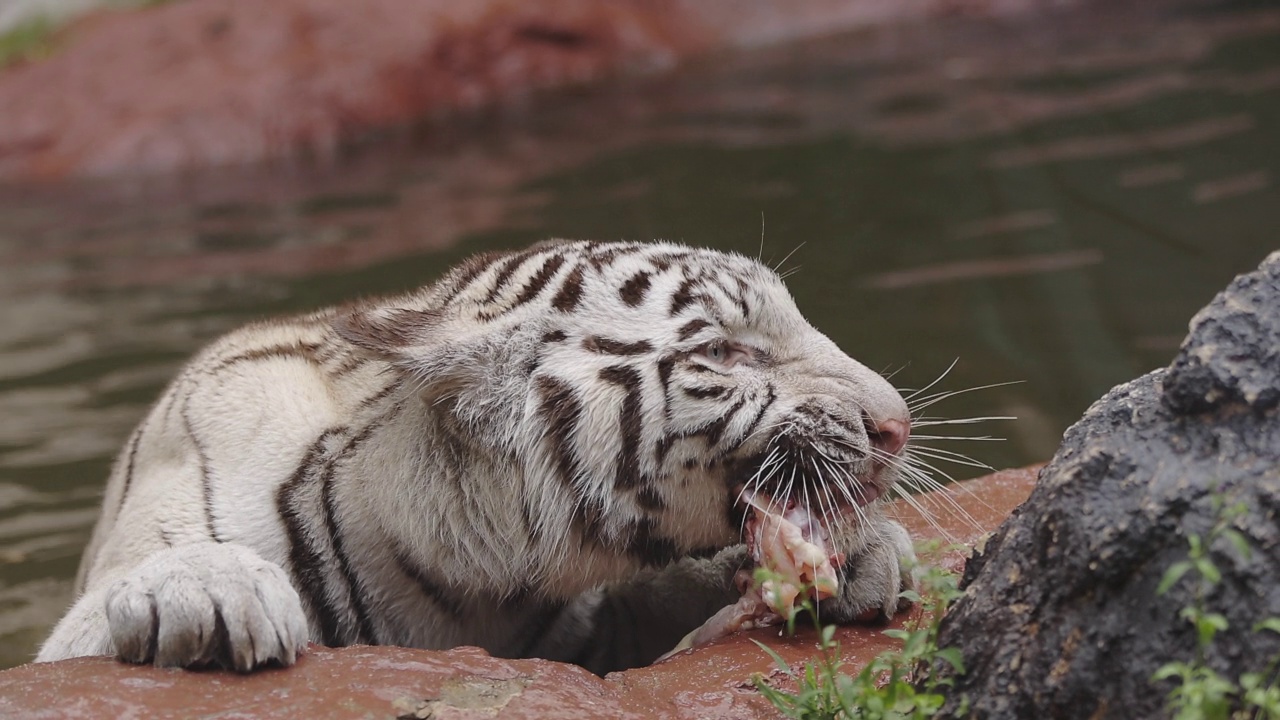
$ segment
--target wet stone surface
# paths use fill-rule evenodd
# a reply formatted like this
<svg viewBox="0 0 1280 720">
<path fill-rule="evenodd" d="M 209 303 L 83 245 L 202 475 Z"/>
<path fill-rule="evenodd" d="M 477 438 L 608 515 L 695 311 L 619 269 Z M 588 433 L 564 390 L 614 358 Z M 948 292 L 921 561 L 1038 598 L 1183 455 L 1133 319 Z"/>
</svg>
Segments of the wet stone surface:
<svg viewBox="0 0 1280 720">
<path fill-rule="evenodd" d="M 794 667 L 816 655 L 816 638 L 812 630 L 781 638 L 773 628 L 735 635 L 652 666 L 598 677 L 576 666 L 537 660 L 496 659 L 473 647 L 442 652 L 389 647 L 310 648 L 294 667 L 242 675 L 221 671 L 192 672 L 130 665 L 107 658 L 82 658 L 46 664 L 30 664 L 0 672 L 0 718 L 118 717 L 123 718 L 215 717 L 222 718 L 485 718 L 733 718 L 776 717 L 776 713 L 755 690 L 751 678 L 760 673 L 776 686 L 787 687 L 787 680 L 751 639 L 765 642 Z M 895 509 L 903 522 L 921 539 L 943 537 L 964 547 L 974 544 L 1026 497 L 1035 481 L 1036 468 L 999 472 L 920 499 L 934 518 L 933 524 L 900 502 Z M 878 626 L 842 627 L 837 634 L 848 672 L 854 672 L 881 651 L 894 645 Z M 958 549 L 930 560 L 958 570 L 964 552 Z M 899 627 L 911 614 L 903 614 L 891 624 Z"/>
<path fill-rule="evenodd" d="M 1261 672 L 1280 651 L 1280 636 L 1253 628 L 1259 620 L 1280 615 L 1280 533 L 1275 516 L 1280 507 L 1280 420 L 1280 253 L 1274 253 L 1255 272 L 1239 277 L 1191 321 L 1191 331 L 1171 366 L 1112 389 L 1071 428 L 1030 498 L 985 546 L 985 554 L 969 563 L 964 580 L 968 591 L 944 623 L 940 643 L 961 646 L 969 673 L 958 680 L 952 702 L 967 694 L 975 717 L 1143 718 L 1165 716 L 1164 701 L 1173 681 L 1153 682 L 1152 676 L 1165 662 L 1194 660 L 1197 635 L 1178 613 L 1195 602 L 1198 576 L 1189 572 L 1163 596 L 1156 591 L 1168 567 L 1187 558 L 1189 535 L 1208 537 L 1224 506 L 1241 508 L 1231 523 L 1253 548 L 1246 557 L 1223 535 L 1209 545 L 1210 557 L 1224 578 L 1204 594 L 1205 609 L 1224 615 L 1230 628 L 1220 633 L 1206 655 L 1208 664 L 1233 682 L 1244 672 Z"/>
</svg>

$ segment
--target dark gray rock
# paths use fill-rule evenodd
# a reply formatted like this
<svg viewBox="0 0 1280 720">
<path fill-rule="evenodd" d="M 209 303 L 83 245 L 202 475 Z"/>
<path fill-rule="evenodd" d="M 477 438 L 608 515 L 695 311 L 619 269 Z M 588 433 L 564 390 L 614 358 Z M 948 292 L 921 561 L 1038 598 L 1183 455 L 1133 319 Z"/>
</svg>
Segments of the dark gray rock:
<svg viewBox="0 0 1280 720">
<path fill-rule="evenodd" d="M 987 718 L 1166 718 L 1164 703 L 1173 682 L 1154 683 L 1150 677 L 1163 663 L 1195 658 L 1195 633 L 1178 612 L 1194 602 L 1190 575 L 1161 597 L 1155 590 L 1168 566 L 1187 557 L 1187 535 L 1207 535 L 1215 523 L 1215 499 L 1246 508 L 1233 524 L 1254 548 L 1245 558 L 1224 537 L 1211 546 L 1211 556 L 1224 578 L 1204 599 L 1209 609 L 1224 614 L 1231 627 L 1217 638 L 1207 656 L 1208 664 L 1231 679 L 1248 670 L 1261 671 L 1280 651 L 1280 636 L 1252 629 L 1259 619 L 1280 615 L 1280 291 L 1280 253 L 1274 253 L 1255 272 L 1239 277 L 1192 320 L 1190 333 L 1172 365 L 1110 390 L 1072 427 L 1029 498 L 970 561 L 961 584 L 968 591 L 944 619 L 940 644 L 961 647 L 968 672 L 957 679 L 947 707 L 955 715 L 964 696 L 969 700 L 969 716 Z"/>
<path fill-rule="evenodd" d="M 1265 260 L 1258 271 L 1239 277 L 1212 303 L 1193 317 L 1188 338 L 1163 379 L 1164 401 L 1175 413 L 1188 415 L 1211 411 L 1228 405 L 1243 405 L 1260 414 L 1280 405 L 1280 389 L 1276 380 L 1280 375 L 1280 298 L 1276 290 L 1280 283 L 1280 252 Z"/>
</svg>

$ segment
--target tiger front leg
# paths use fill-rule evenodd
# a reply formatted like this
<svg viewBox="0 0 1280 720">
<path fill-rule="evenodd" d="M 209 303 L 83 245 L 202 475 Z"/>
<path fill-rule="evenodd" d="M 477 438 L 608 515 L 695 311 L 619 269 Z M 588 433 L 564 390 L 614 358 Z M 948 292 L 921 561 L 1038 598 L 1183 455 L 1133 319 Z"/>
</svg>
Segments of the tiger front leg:
<svg viewBox="0 0 1280 720">
<path fill-rule="evenodd" d="M 87 592 L 57 628 L 37 659 L 49 660 L 89 653 L 77 651 L 87 642 L 96 652 L 113 652 L 125 661 L 172 667 L 202 667 L 214 665 L 245 672 L 267 664 L 291 665 L 307 641 L 307 621 L 298 596 L 281 567 L 264 560 L 249 548 L 234 544 L 195 543 L 161 550 L 113 581 Z M 76 637 L 87 633 L 87 640 Z"/>
<path fill-rule="evenodd" d="M 915 589 L 914 570 L 916 563 L 912 540 L 902 525 L 877 513 L 869 513 L 851 545 L 839 570 L 839 587 L 836 595 L 820 602 L 818 612 L 823 622 L 845 623 L 891 618 L 912 604 L 901 596 L 902 591 Z"/>
<path fill-rule="evenodd" d="M 645 665 L 684 647 L 681 640 L 703 625 L 721 609 L 734 603 L 741 591 L 742 573 L 751 566 L 745 546 L 734 545 L 706 558 L 685 558 L 664 568 L 644 571 L 631 581 L 608 587 L 599 593 L 590 593 L 582 599 L 587 618 L 570 643 L 561 638 L 555 652 L 535 651 L 535 656 L 574 662 L 599 675 Z"/>
</svg>

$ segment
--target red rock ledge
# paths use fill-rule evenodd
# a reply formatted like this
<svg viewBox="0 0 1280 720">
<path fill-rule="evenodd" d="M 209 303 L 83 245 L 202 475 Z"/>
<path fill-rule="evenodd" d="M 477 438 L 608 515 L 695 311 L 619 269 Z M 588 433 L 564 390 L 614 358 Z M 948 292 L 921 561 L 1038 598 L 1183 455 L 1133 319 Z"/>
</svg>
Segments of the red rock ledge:
<svg viewBox="0 0 1280 720">
<path fill-rule="evenodd" d="M 575 666 L 538 660 L 501 660 L 472 647 L 443 652 L 366 646 L 332 649 L 314 646 L 293 667 L 243 675 L 218 671 L 192 672 L 131 665 L 104 658 L 83 658 L 45 664 L 31 664 L 0 672 L 0 718 L 166 718 L 189 717 L 248 718 L 472 718 L 483 717 L 524 718 L 744 718 L 777 716 L 752 686 L 753 674 L 776 675 L 773 663 L 750 639 L 766 642 L 790 663 L 801 663 L 816 654 L 813 632 L 781 639 L 774 630 L 764 629 L 733 636 L 653 666 L 597 677 Z M 1031 491 L 1039 467 L 999 472 L 922 498 L 938 524 L 932 525 L 899 500 L 897 514 L 918 538 L 938 538 L 945 532 L 950 540 L 970 546 L 999 524 Z M 893 642 L 876 627 L 845 627 L 836 634 L 852 673 Z M 953 550 L 934 561 L 958 569 L 964 554 Z M 970 521 L 954 511 L 952 501 L 974 520 Z"/>
<path fill-rule="evenodd" d="M 370 131 L 516 99 L 536 90 L 592 82 L 606 76 L 668 68 L 683 58 L 715 48 L 743 47 L 845 30 L 885 21 L 962 10 L 993 14 L 1050 4 L 1043 0 L 807 0 L 801 4 L 780 0 L 396 0 L 185 0 L 136 11 L 99 12 L 61 33 L 50 58 L 0 69 L 0 179 L 24 180 L 126 173 L 150 173 L 288 157 L 327 156 Z"/>
</svg>

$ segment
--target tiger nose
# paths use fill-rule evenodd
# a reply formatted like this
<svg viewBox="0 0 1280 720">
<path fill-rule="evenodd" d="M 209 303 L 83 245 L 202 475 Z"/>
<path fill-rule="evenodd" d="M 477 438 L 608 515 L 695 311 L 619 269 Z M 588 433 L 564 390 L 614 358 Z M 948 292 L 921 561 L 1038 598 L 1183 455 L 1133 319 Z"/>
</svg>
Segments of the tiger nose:
<svg viewBox="0 0 1280 720">
<path fill-rule="evenodd" d="M 867 420 L 868 437 L 871 444 L 880 451 L 894 457 L 898 456 L 906 445 L 910 435 L 910 421 L 898 419 L 889 419 L 878 421 Z"/>
</svg>

